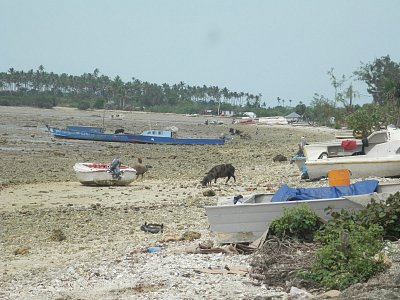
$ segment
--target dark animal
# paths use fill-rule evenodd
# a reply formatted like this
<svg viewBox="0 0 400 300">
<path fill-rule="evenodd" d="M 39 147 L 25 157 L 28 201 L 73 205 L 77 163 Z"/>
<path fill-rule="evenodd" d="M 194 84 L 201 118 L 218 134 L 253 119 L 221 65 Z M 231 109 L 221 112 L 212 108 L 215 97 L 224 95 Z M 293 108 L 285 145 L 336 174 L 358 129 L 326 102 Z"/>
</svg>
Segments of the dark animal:
<svg viewBox="0 0 400 300">
<path fill-rule="evenodd" d="M 124 133 L 124 129 L 117 129 L 116 131 L 115 129 L 115 134 L 117 134 Z"/>
<path fill-rule="evenodd" d="M 277 155 L 276 155 L 273 159 L 274 162 L 278 162 L 287 161 L 287 158 L 284 156 L 280 154 L 279 154 Z"/>
<path fill-rule="evenodd" d="M 141 158 L 138 158 L 138 162 L 133 164 L 133 166 L 132 166 L 136 171 L 136 178 L 138 178 L 140 174 L 143 179 L 143 175 L 153 166 L 148 165 L 144 165 Z"/>
<path fill-rule="evenodd" d="M 242 133 L 240 130 L 232 128 L 230 128 L 229 131 L 231 135 L 241 135 Z"/>
<path fill-rule="evenodd" d="M 211 185 L 211 183 L 214 179 L 214 183 L 216 183 L 217 179 L 220 178 L 228 177 L 226 181 L 226 184 L 230 179 L 232 177 L 236 183 L 236 179 L 234 174 L 235 170 L 235 168 L 231 165 L 233 164 L 222 164 L 220 165 L 214 166 L 206 175 L 201 182 L 203 186 Z"/>
</svg>

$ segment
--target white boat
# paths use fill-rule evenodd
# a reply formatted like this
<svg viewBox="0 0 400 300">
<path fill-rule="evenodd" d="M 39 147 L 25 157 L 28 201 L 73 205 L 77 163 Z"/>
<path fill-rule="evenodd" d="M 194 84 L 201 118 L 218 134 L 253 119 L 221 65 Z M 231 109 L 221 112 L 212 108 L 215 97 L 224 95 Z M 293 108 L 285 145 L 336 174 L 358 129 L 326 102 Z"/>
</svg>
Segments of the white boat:
<svg viewBox="0 0 400 300">
<path fill-rule="evenodd" d="M 83 163 L 76 163 L 73 167 L 77 177 L 78 181 L 85 185 L 108 186 L 123 186 L 128 185 L 136 179 L 136 171 L 135 169 L 125 165 L 120 165 L 117 171 L 113 171 L 112 164 L 106 163 L 87 162 Z"/>
<path fill-rule="evenodd" d="M 271 202 L 275 194 L 254 194 L 243 197 L 243 204 L 233 204 L 233 196 L 219 198 L 218 205 L 205 207 L 211 231 L 214 232 L 217 242 L 222 244 L 229 243 L 252 242 L 260 238 L 268 229 L 270 223 L 275 219 L 283 215 L 284 209 L 291 208 L 306 203 L 315 211 L 317 215 L 324 219 L 329 219 L 330 215 L 326 213 L 326 208 L 331 207 L 333 211 L 338 211 L 345 209 L 360 210 L 371 201 L 372 198 L 378 200 L 386 200 L 388 196 L 400 190 L 400 184 L 388 183 L 375 185 L 375 192 L 371 193 L 349 196 L 344 196 L 336 198 L 329 198 L 314 200 L 310 200 L 279 202 Z"/>
<path fill-rule="evenodd" d="M 376 131 L 370 134 L 367 138 L 368 144 L 363 146 L 363 141 L 360 139 L 338 139 L 331 141 L 316 143 L 309 144 L 304 146 L 304 153 L 305 159 L 309 160 L 322 159 L 332 157 L 350 156 L 354 154 L 363 151 L 367 154 L 375 145 L 383 143 L 389 140 L 396 139 L 400 139 L 400 130 L 396 129 L 390 129 L 384 130 Z"/>
<path fill-rule="evenodd" d="M 281 116 L 276 116 L 274 117 L 262 117 L 258 118 L 258 124 L 261 125 L 288 125 L 288 122 L 286 118 Z"/>
<path fill-rule="evenodd" d="M 396 177 L 400 176 L 400 140 L 392 140 L 374 146 L 371 150 L 364 155 L 360 155 L 309 160 L 308 159 L 304 162 L 304 166 L 302 170 L 307 172 L 306 176 L 302 176 L 312 180 L 327 177 L 328 171 L 336 169 L 346 169 L 350 170 L 350 177 L 353 178 L 380 177 Z"/>
</svg>

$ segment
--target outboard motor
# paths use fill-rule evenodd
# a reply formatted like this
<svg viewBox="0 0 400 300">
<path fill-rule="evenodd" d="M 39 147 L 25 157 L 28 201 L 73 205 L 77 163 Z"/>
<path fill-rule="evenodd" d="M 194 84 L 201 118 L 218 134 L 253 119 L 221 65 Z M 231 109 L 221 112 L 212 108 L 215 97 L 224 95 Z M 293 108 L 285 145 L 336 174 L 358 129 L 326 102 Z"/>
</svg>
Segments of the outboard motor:
<svg viewBox="0 0 400 300">
<path fill-rule="evenodd" d="M 365 147 L 368 147 L 369 146 L 369 142 L 367 137 L 363 137 L 365 138 L 362 138 L 362 147 L 361 151 L 357 152 L 355 152 L 351 155 L 354 156 L 360 155 L 364 155 L 366 154 L 365 151 Z"/>
<path fill-rule="evenodd" d="M 120 169 L 121 163 L 121 161 L 120 160 L 116 158 L 115 160 L 114 158 L 109 168 L 109 172 L 111 173 L 113 178 L 117 178 L 121 177 L 122 173 Z"/>
<path fill-rule="evenodd" d="M 364 147 L 368 147 L 369 146 L 369 142 L 367 137 L 364 137 L 362 140 L 362 144 Z"/>
</svg>

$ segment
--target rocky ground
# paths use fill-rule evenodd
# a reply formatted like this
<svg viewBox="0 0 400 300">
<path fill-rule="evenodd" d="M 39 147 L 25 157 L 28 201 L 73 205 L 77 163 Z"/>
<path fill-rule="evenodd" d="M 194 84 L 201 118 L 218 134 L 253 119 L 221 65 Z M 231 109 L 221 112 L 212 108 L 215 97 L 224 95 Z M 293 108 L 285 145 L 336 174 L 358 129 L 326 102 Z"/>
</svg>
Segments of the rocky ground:
<svg viewBox="0 0 400 300">
<path fill-rule="evenodd" d="M 0 107 L 0 236 L 1 240 L 0 263 L 0 299 L 255 299 L 288 299 L 287 288 L 283 282 L 281 288 L 262 284 L 250 278 L 247 271 L 253 255 L 193 254 L 193 249 L 201 243 L 215 244 L 203 206 L 215 204 L 218 196 L 224 196 L 276 190 L 283 182 L 293 186 L 319 186 L 327 182 L 301 182 L 297 167 L 289 162 L 273 162 L 272 158 L 279 153 L 287 157 L 294 154 L 301 136 L 305 136 L 309 142 L 332 139 L 338 132 L 324 128 L 297 128 L 289 126 L 274 127 L 231 124 L 230 118 L 219 118 L 224 124 L 211 124 L 216 118 L 203 116 L 193 117 L 171 114 L 123 112 L 122 119 L 111 118 L 111 112 L 95 111 L 81 111 L 67 108 L 43 109 Z M 87 125 L 104 126 L 111 132 L 119 128 L 136 133 L 149 128 L 179 127 L 179 136 L 217 137 L 224 134 L 232 138 L 224 146 L 188 146 L 127 144 L 55 139 L 47 133 L 46 126 Z M 76 162 L 91 161 L 111 162 L 116 156 L 129 166 L 140 157 L 152 167 L 145 177 L 126 187 L 85 187 L 77 182 L 72 167 Z M 232 163 L 235 167 L 237 181 L 226 184 L 221 179 L 210 188 L 200 186 L 200 180 L 211 167 L 222 163 Z M 164 224 L 164 233 L 150 234 L 139 229 L 146 222 Z M 228 135 L 230 127 L 244 132 L 243 137 Z M 159 247 L 160 251 L 153 253 L 145 251 L 150 247 Z M 212 189 L 216 196 L 204 196 L 204 192 Z M 219 271 L 223 274 L 209 274 L 207 270 Z"/>
</svg>

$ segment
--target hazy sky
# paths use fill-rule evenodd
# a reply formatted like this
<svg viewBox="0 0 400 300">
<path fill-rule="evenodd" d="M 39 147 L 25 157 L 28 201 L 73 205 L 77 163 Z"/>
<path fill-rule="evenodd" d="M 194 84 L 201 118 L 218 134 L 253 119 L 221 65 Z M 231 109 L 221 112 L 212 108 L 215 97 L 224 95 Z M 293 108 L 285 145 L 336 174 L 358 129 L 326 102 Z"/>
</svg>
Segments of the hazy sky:
<svg viewBox="0 0 400 300">
<path fill-rule="evenodd" d="M 227 87 L 231 91 L 260 94 L 268 106 L 275 106 L 277 97 L 287 100 L 291 99 L 294 106 L 300 101 L 309 104 L 315 92 L 331 98 L 334 92 L 326 72 L 333 67 L 336 75 L 349 77 L 363 62 L 368 63 L 388 54 L 393 61 L 400 62 L 400 0 L 308 0 L 279 1 L 259 0 L 158 0 L 52 0 L 0 0 L 0 71 L 5 72 L 12 67 L 17 70 L 35 69 L 42 64 L 47 72 L 62 73 L 77 75 L 92 72 L 96 67 L 103 74 L 113 78 L 118 74 L 126 82 L 133 78 L 158 84 L 167 83 L 171 85 L 182 81 L 190 85 Z M 355 83 L 362 97 L 355 100 L 355 105 L 371 101 L 362 83 Z"/>
</svg>

